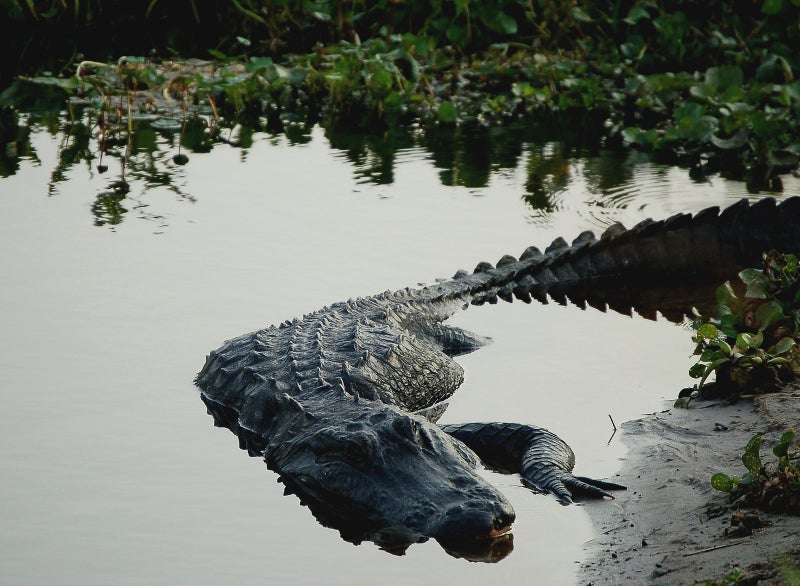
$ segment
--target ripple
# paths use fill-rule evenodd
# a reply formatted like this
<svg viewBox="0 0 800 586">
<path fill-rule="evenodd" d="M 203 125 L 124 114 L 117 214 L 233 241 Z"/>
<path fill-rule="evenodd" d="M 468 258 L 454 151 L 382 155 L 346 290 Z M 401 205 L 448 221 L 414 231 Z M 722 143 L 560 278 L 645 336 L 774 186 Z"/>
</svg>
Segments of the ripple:
<svg viewBox="0 0 800 586">
<path fill-rule="evenodd" d="M 718 176 L 706 177 L 701 181 L 693 180 L 686 169 L 655 163 L 641 153 L 624 153 L 604 152 L 594 157 L 571 158 L 564 174 L 558 178 L 550 176 L 537 177 L 537 183 L 527 182 L 528 191 L 523 197 L 531 209 L 528 219 L 529 223 L 542 228 L 570 222 L 574 226 L 576 222 L 584 229 L 601 231 L 616 221 L 629 227 L 645 218 L 664 218 L 682 212 L 696 212 L 713 205 L 724 207 L 744 198 L 755 199 L 773 196 L 775 193 L 749 194 L 743 182 L 730 181 Z M 787 191 L 796 190 L 800 183 L 794 176 L 785 180 Z"/>
</svg>

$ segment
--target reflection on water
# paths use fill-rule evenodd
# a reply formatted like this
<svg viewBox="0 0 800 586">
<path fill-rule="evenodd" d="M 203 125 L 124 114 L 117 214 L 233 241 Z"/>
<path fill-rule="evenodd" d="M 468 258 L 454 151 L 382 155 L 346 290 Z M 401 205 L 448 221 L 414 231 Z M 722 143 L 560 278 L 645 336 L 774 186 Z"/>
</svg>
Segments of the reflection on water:
<svg viewBox="0 0 800 586">
<path fill-rule="evenodd" d="M 394 182 L 397 167 L 407 161 L 428 160 L 438 171 L 439 182 L 445 186 L 464 186 L 477 196 L 494 182 L 504 178 L 521 183 L 520 195 L 528 206 L 531 223 L 547 226 L 554 212 L 573 208 L 569 195 L 578 187 L 592 199 L 582 198 L 575 211 L 593 218 L 595 227 L 610 224 L 608 208 L 627 208 L 639 200 L 648 205 L 668 191 L 673 174 L 668 167 L 650 164 L 644 155 L 603 150 L 596 137 L 580 126 L 520 123 L 501 128 L 440 126 L 422 132 L 413 127 L 372 135 L 325 130 L 334 157 L 347 161 L 353 169 L 354 184 L 389 185 Z M 147 192 L 163 188 L 188 201 L 194 201 L 194 196 L 185 190 L 185 165 L 190 165 L 194 156 L 227 146 L 238 148 L 242 162 L 247 160 L 255 137 L 272 141 L 264 134 L 265 120 L 220 129 L 212 119 L 200 116 L 172 123 L 144 115 L 134 116 L 130 133 L 124 116 L 98 112 L 80 103 L 72 103 L 69 113 L 55 115 L 51 110 L 21 114 L 5 108 L 0 117 L 0 132 L 6 147 L 0 158 L 1 177 L 15 174 L 22 160 L 38 161 L 38 154 L 30 139 L 32 132 L 48 131 L 58 142 L 58 157 L 48 185 L 48 195 L 58 195 L 60 184 L 70 179 L 78 169 L 98 187 L 92 210 L 96 226 L 115 226 L 122 222 L 131 209 L 161 224 L 163 217 L 156 211 L 148 211 Z M 298 130 L 290 143 L 307 144 L 312 138 L 312 129 Z"/>
<path fill-rule="evenodd" d="M 599 145 L 533 127 L 514 128 L 506 135 L 496 130 L 442 128 L 436 141 L 411 129 L 401 136 L 331 137 L 316 129 L 288 138 L 238 126 L 219 135 L 228 142 L 208 141 L 209 123 L 181 130 L 138 127 L 136 140 L 109 141 L 102 157 L 96 123 L 77 108 L 69 115 L 2 113 L 0 161 L 0 274 L 1 371 L 0 458 L 5 468 L 0 490 L 0 573 L 8 583 L 280 583 L 284 584 L 433 583 L 485 584 L 535 576 L 539 583 L 571 583 L 591 527 L 580 507 L 563 507 L 520 486 L 516 477 L 483 472 L 508 497 L 517 513 L 513 551 L 500 564 L 468 564 L 426 544 L 395 558 L 367 543 L 357 548 L 322 528 L 261 467 L 237 451 L 232 437 L 212 429 L 191 382 L 207 351 L 228 338 L 349 297 L 408 286 L 509 254 L 620 221 L 630 226 L 642 219 L 727 204 L 747 194 L 744 185 L 715 178 L 693 183 L 685 170 L 655 165 L 637 156 L 604 151 Z M 625 452 L 618 437 L 608 445 L 610 413 L 617 423 L 657 409 L 687 383 L 691 335 L 676 325 L 554 305 L 501 304 L 460 313 L 456 325 L 493 337 L 495 343 L 460 360 L 468 375 L 447 412 L 448 421 L 515 420 L 542 425 L 561 435 L 577 452 L 579 475 L 609 477 Z M 789 178 L 786 192 L 799 192 Z"/>
</svg>

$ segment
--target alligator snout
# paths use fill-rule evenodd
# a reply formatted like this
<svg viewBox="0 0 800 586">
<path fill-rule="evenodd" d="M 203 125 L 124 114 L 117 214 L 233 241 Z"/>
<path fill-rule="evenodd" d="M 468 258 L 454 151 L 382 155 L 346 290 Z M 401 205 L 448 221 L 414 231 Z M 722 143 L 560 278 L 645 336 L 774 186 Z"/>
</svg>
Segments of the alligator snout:
<svg viewBox="0 0 800 586">
<path fill-rule="evenodd" d="M 434 533 L 436 539 L 443 542 L 456 542 L 484 540 L 493 538 L 508 532 L 515 519 L 515 514 L 511 506 L 504 500 L 500 501 L 482 501 L 453 506 L 446 511 Z"/>
</svg>

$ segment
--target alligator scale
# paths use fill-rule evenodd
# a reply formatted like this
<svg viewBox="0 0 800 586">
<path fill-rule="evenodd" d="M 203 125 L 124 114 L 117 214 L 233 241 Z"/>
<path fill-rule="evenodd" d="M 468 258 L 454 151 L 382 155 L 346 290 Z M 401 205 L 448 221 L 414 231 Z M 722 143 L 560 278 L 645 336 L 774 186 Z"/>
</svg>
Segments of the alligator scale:
<svg viewBox="0 0 800 586">
<path fill-rule="evenodd" d="M 569 505 L 576 496 L 609 497 L 620 485 L 572 475 L 574 456 L 569 446 L 554 434 L 536 426 L 513 423 L 474 423 L 440 426 L 435 423 L 463 379 L 463 370 L 452 357 L 480 348 L 487 339 L 444 323 L 451 315 L 470 304 L 549 298 L 618 309 L 679 314 L 692 306 L 664 309 L 650 293 L 665 287 L 715 286 L 744 266 L 759 265 L 762 251 L 797 252 L 800 239 L 800 198 L 764 199 L 750 206 L 746 199 L 722 211 L 712 207 L 694 215 L 681 214 L 662 221 L 647 220 L 629 230 L 616 223 L 598 238 L 586 231 L 569 244 L 558 238 L 543 253 L 531 246 L 518 259 L 505 255 L 495 266 L 481 262 L 471 274 L 460 270 L 453 277 L 430 286 L 387 293 L 331 305 L 298 319 L 234 338 L 210 354 L 196 381 L 216 424 L 227 427 L 239 436 L 241 447 L 263 458 L 290 491 L 297 494 L 323 524 L 339 528 L 344 538 L 356 542 L 369 539 L 390 550 L 403 551 L 409 544 L 432 537 L 446 545 L 490 542 L 510 529 L 515 514 L 505 497 L 476 471 L 480 461 L 494 468 L 519 473 L 526 485 Z"/>
</svg>

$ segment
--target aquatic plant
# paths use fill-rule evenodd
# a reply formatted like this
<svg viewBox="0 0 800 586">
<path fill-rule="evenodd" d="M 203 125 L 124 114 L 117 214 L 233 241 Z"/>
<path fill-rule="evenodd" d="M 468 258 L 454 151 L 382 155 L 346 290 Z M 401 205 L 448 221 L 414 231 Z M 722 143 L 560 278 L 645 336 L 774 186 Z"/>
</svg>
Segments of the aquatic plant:
<svg viewBox="0 0 800 586">
<path fill-rule="evenodd" d="M 714 317 L 698 315 L 693 323 L 696 345 L 694 353 L 700 360 L 690 368 L 689 375 L 699 379 L 698 390 L 703 391 L 709 377 L 714 373 L 716 390 L 724 393 L 761 392 L 773 389 L 794 377 L 800 370 L 800 274 L 797 256 L 790 254 L 781 254 L 774 251 L 764 255 L 764 269 L 747 269 L 738 274 L 746 288 L 743 296 L 738 296 L 729 282 L 718 288 L 716 294 L 717 304 Z"/>
<path fill-rule="evenodd" d="M 711 479 L 711 485 L 714 489 L 731 494 L 744 506 L 753 506 L 765 511 L 775 511 L 800 514 L 800 454 L 794 444 L 796 434 L 792 428 L 782 434 L 778 442 L 772 449 L 776 462 L 763 464 L 760 454 L 762 435 L 755 435 L 748 441 L 741 459 L 747 471 L 742 477 L 728 475 L 720 472 L 713 475 Z"/>
<path fill-rule="evenodd" d="M 266 116 L 273 131 L 293 133 L 321 121 L 324 125 L 384 129 L 412 123 L 446 125 L 472 124 L 499 125 L 518 118 L 595 114 L 608 146 L 627 146 L 651 151 L 661 160 L 688 166 L 697 177 L 716 172 L 747 180 L 752 190 L 781 190 L 779 175 L 796 169 L 800 160 L 800 55 L 792 49 L 800 43 L 798 0 L 766 0 L 743 7 L 730 0 L 720 0 L 701 6 L 643 1 L 612 4 L 533 0 L 438 0 L 428 3 L 381 0 L 346 2 L 339 0 L 231 0 L 215 3 L 151 1 L 132 13 L 129 6 L 101 0 L 65 0 L 55 3 L 14 0 L 5 6 L 20 38 L 73 39 L 74 46 L 66 51 L 104 55 L 107 46 L 121 46 L 145 54 L 152 48 L 163 54 L 212 54 L 219 73 L 184 76 L 182 90 L 190 105 L 206 103 L 219 115 L 234 118 Z M 115 80 L 106 75 L 120 66 L 85 75 L 55 68 L 56 74 L 32 76 L 34 83 L 57 85 L 72 95 L 86 93 L 88 83 L 105 95 L 124 78 L 126 91 L 155 86 L 163 72 L 159 61 L 132 62 Z M 104 41 L 98 48 L 84 45 L 92 39 Z M 34 47 L 27 45 L 22 57 L 32 54 Z M 43 65 L 54 51 L 41 55 Z"/>
</svg>

